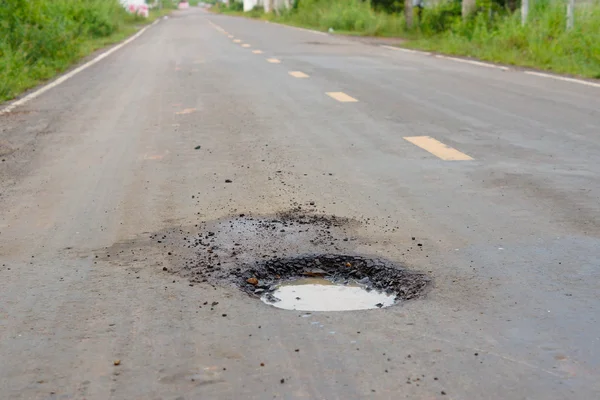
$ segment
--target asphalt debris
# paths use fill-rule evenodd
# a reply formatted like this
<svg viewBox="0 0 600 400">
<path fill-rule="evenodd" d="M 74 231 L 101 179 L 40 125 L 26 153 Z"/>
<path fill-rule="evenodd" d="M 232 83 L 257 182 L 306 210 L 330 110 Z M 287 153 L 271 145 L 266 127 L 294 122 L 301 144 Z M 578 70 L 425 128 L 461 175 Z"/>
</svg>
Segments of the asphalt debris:
<svg viewBox="0 0 600 400">
<path fill-rule="evenodd" d="M 381 259 L 367 258 L 359 256 L 332 254 L 318 254 L 313 255 L 293 257 L 284 259 L 276 258 L 258 262 L 246 269 L 232 272 L 242 290 L 251 295 L 257 295 L 256 288 L 265 290 L 261 294 L 274 291 L 279 283 L 304 276 L 325 278 L 335 283 L 344 283 L 350 280 L 358 282 L 366 287 L 366 290 L 376 290 L 395 295 L 397 300 L 408 300 L 420 297 L 426 290 L 430 281 L 425 274 L 410 271 L 400 265 Z M 259 284 L 254 286 L 247 281 L 252 277 L 257 277 Z M 352 266 L 351 268 L 345 267 L 349 262 Z M 384 306 L 379 302 L 378 307 Z"/>
</svg>

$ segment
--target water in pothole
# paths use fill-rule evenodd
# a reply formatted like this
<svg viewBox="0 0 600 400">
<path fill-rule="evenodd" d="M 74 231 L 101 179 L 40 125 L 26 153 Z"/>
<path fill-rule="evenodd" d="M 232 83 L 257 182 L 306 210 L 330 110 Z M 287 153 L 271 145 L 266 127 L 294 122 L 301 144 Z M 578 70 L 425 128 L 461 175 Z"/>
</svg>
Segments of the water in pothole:
<svg viewBox="0 0 600 400">
<path fill-rule="evenodd" d="M 261 300 L 265 303 L 281 309 L 304 311 L 341 311 L 375 309 L 393 305 L 396 296 L 373 290 L 368 291 L 363 287 L 355 283 L 345 285 L 337 284 L 325 279 L 309 278 L 296 280 L 279 285 L 275 291 L 267 295 L 262 296 Z"/>
</svg>

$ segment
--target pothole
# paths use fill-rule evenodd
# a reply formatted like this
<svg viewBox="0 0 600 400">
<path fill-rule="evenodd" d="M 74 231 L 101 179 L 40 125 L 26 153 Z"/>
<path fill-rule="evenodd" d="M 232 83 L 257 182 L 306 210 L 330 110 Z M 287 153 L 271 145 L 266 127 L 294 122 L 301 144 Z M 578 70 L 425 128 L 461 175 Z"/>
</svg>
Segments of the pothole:
<svg viewBox="0 0 600 400">
<path fill-rule="evenodd" d="M 243 214 L 234 217 L 203 223 L 198 234 L 187 235 L 182 231 L 185 242 L 193 254 L 177 272 L 189 278 L 192 284 L 227 285 L 233 284 L 254 298 L 263 300 L 276 307 L 310 311 L 326 311 L 385 307 L 422 296 L 429 286 L 430 278 L 422 273 L 410 270 L 400 264 L 384 258 L 356 254 L 357 250 L 367 248 L 371 244 L 361 234 L 364 226 L 372 223 L 367 220 L 359 220 L 306 212 L 299 208 L 272 216 L 255 216 Z M 154 236 L 159 244 L 165 237 Z M 419 245 L 417 251 L 423 251 L 423 247 Z M 293 290 L 289 285 L 297 285 Z"/>
<path fill-rule="evenodd" d="M 368 288 L 354 281 L 347 284 L 340 284 L 325 279 L 315 278 L 305 278 L 276 285 L 274 292 L 261 295 L 261 300 L 265 303 L 281 309 L 304 311 L 339 311 L 362 310 L 387 307 L 394 304 L 396 296 Z"/>
<path fill-rule="evenodd" d="M 410 271 L 386 260 L 349 255 L 310 255 L 283 259 L 274 259 L 258 263 L 256 267 L 248 269 L 239 273 L 241 288 L 249 294 L 260 297 L 264 302 L 280 308 L 307 311 L 330 311 L 357 310 L 387 307 L 399 302 L 416 298 L 424 294 L 430 280 L 426 275 Z"/>
</svg>

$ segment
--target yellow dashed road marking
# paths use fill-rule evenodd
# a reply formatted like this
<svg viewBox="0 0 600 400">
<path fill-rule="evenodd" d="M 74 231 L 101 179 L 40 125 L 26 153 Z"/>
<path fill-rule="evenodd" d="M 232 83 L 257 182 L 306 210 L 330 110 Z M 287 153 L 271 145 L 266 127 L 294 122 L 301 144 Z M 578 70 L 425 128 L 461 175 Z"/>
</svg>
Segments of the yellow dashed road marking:
<svg viewBox="0 0 600 400">
<path fill-rule="evenodd" d="M 196 111 L 196 108 L 187 108 L 183 110 L 175 113 L 175 114 L 180 115 L 188 114 L 192 113 Z"/>
<path fill-rule="evenodd" d="M 306 74 L 300 71 L 290 71 L 289 74 L 290 75 L 296 78 L 307 78 L 310 77 Z"/>
<path fill-rule="evenodd" d="M 157 154 L 145 153 L 143 157 L 144 160 L 160 160 L 164 158 L 166 156 L 168 156 L 169 152 L 167 149 L 163 154 Z"/>
<path fill-rule="evenodd" d="M 404 139 L 425 150 L 443 160 L 456 161 L 473 160 L 473 158 L 428 136 L 419 136 L 417 137 L 404 137 Z"/>
<path fill-rule="evenodd" d="M 216 29 L 221 32 L 222 32 L 226 33 L 224 29 L 220 26 L 217 24 L 216 24 L 209 20 L 208 22 Z"/>
<path fill-rule="evenodd" d="M 273 58 L 269 58 L 268 57 L 267 62 L 272 63 L 280 63 L 282 62 L 278 59 Z"/>
<path fill-rule="evenodd" d="M 342 92 L 327 92 L 326 94 L 331 97 L 338 101 L 343 102 L 357 102 L 358 100 Z"/>
<path fill-rule="evenodd" d="M 252 52 L 255 54 L 262 54 L 264 53 L 260 50 L 253 50 Z"/>
<path fill-rule="evenodd" d="M 251 45 L 249 44 L 242 44 L 242 47 L 247 48 L 251 47 Z"/>
<path fill-rule="evenodd" d="M 228 39 L 229 38 L 233 39 L 235 37 L 232 35 L 228 35 Z"/>
<path fill-rule="evenodd" d="M 236 39 L 232 41 L 235 43 L 240 43 L 243 41 L 239 39 Z"/>
<path fill-rule="evenodd" d="M 208 19 L 209 24 L 210 24 L 216 29 L 221 31 L 224 29 L 211 21 L 209 20 Z"/>
</svg>

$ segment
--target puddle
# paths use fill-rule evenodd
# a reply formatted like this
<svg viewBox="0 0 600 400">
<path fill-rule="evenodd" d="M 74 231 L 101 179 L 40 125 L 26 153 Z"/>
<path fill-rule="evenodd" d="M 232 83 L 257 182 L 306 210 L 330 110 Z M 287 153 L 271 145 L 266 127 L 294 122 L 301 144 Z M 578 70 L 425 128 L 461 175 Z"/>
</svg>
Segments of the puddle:
<svg viewBox="0 0 600 400">
<path fill-rule="evenodd" d="M 325 279 L 309 278 L 296 280 L 281 285 L 274 291 L 261 297 L 262 301 L 277 308 L 302 311 L 343 311 L 372 309 L 392 306 L 397 296 L 374 290 L 368 290 L 364 287 L 356 283 L 345 285 L 337 284 Z"/>
<path fill-rule="evenodd" d="M 384 259 L 368 258 L 352 255 L 326 254 L 317 254 L 286 258 L 274 258 L 259 262 L 255 262 L 254 266 L 238 269 L 237 274 L 239 287 L 251 296 L 262 297 L 270 303 L 274 303 L 272 296 L 288 299 L 289 286 L 294 286 L 294 292 L 312 290 L 313 295 L 303 297 L 299 294 L 292 297 L 290 305 L 277 305 L 282 308 L 301 310 L 321 310 L 325 306 L 329 310 L 367 309 L 380 304 L 388 307 L 394 300 L 401 301 L 419 298 L 424 294 L 430 280 L 425 274 L 408 270 L 399 265 Z M 340 295 L 346 305 L 322 305 L 336 302 L 335 297 Z M 304 305 L 300 304 L 303 299 L 318 304 Z M 314 285 L 319 287 L 299 288 L 299 286 Z M 342 282 L 354 282 L 349 285 L 341 285 Z M 381 296 L 372 301 L 373 296 Z M 274 292 L 277 289 L 281 297 Z M 317 278 L 326 280 L 311 280 Z"/>
</svg>

